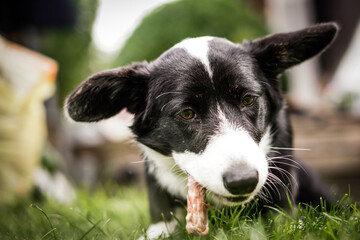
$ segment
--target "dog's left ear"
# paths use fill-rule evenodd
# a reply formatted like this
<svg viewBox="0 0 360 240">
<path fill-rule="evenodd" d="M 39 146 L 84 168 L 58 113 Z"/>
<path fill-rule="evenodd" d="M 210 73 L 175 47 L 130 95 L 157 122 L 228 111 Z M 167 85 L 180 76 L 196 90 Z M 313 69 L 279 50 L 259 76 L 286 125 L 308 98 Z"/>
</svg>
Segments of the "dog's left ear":
<svg viewBox="0 0 360 240">
<path fill-rule="evenodd" d="M 150 74 L 147 68 L 148 63 L 137 63 L 130 65 L 100 72 L 89 77 L 78 86 L 68 97 L 65 104 L 65 110 L 73 120 L 83 122 L 92 122 L 97 121 L 111 117 L 118 113 L 125 108 L 131 113 L 135 114 L 141 111 L 145 106 L 147 91 L 147 84 Z"/>
<path fill-rule="evenodd" d="M 316 55 L 328 47 L 335 37 L 339 28 L 336 23 L 325 23 L 316 25 L 294 32 L 274 34 L 266 37 L 242 44 L 251 53 L 265 73 L 275 77 L 286 69 L 302 62 Z"/>
</svg>

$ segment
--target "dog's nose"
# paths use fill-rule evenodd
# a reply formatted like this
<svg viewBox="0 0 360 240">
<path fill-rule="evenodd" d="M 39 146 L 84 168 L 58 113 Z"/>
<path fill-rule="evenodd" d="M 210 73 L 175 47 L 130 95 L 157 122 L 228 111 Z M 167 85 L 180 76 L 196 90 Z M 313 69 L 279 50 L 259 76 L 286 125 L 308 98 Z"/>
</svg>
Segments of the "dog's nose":
<svg viewBox="0 0 360 240">
<path fill-rule="evenodd" d="M 231 193 L 235 195 L 248 194 L 252 192 L 256 187 L 258 182 L 258 171 L 254 169 L 241 169 L 241 170 L 234 172 L 236 171 L 232 171 L 226 172 L 223 176 L 223 180 L 225 188 Z"/>
</svg>

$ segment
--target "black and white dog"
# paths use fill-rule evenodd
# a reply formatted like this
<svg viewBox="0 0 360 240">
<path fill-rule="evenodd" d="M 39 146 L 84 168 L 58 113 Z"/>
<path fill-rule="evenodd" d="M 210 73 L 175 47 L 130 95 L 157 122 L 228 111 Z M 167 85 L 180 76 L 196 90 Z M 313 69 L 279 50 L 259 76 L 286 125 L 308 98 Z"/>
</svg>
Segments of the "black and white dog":
<svg viewBox="0 0 360 240">
<path fill-rule="evenodd" d="M 285 207 L 288 203 L 287 194 L 295 204 L 300 202 L 318 204 L 321 196 L 326 200 L 330 200 L 328 192 L 324 190 L 318 178 L 298 160 L 292 157 L 292 134 L 283 97 L 279 89 L 278 75 L 288 68 L 307 60 L 327 48 L 334 38 L 338 30 L 337 24 L 327 23 L 313 26 L 299 31 L 276 34 L 241 44 L 233 43 L 225 39 L 213 37 L 202 37 L 183 40 L 150 63 L 142 62 L 94 74 L 84 81 L 67 99 L 66 108 L 70 117 L 76 121 L 91 122 L 102 120 L 113 116 L 125 108 L 134 115 L 134 122 L 131 128 L 143 151 L 146 161 L 147 177 L 152 225 L 148 231 L 148 237 L 154 237 L 172 230 L 174 226 L 171 222 L 166 226 L 162 218 L 171 219 L 170 212 L 177 212 L 177 208 L 184 209 L 178 201 L 186 203 L 187 190 L 186 181 L 188 173 L 207 190 L 207 197 L 211 204 L 219 207 L 246 204 L 257 197 L 260 207 L 266 203 Z"/>
</svg>

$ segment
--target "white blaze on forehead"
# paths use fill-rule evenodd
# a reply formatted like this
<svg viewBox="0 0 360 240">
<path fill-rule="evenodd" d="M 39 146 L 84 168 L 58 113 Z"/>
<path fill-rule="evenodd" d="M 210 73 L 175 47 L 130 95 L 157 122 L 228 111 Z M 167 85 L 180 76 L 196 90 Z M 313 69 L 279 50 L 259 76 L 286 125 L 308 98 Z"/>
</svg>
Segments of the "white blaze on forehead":
<svg viewBox="0 0 360 240">
<path fill-rule="evenodd" d="M 212 70 L 211 70 L 209 61 L 208 56 L 209 42 L 214 38 L 212 37 L 200 37 L 196 38 L 192 38 L 186 39 L 175 45 L 173 48 L 181 48 L 185 50 L 192 56 L 200 60 L 203 64 L 208 72 L 210 77 L 212 76 Z"/>
</svg>

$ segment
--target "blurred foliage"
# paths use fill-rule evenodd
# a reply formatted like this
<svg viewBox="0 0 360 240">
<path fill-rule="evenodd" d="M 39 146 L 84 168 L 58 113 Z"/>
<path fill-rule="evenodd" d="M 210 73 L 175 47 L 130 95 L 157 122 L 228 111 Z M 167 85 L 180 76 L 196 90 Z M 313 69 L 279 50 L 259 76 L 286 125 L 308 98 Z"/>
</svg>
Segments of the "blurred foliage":
<svg viewBox="0 0 360 240">
<path fill-rule="evenodd" d="M 243 0 L 181 0 L 161 6 L 145 17 L 141 23 L 127 41 L 114 63 L 114 66 L 125 65 L 135 61 L 153 60 L 166 50 L 184 38 L 208 35 L 223 37 L 235 42 L 241 42 L 245 39 L 250 39 L 267 34 L 266 30 L 259 14 L 249 5 L 249 1 Z M 42 33 L 40 51 L 46 55 L 57 60 L 60 66 L 57 81 L 58 100 L 62 103 L 67 95 L 84 79 L 91 73 L 100 69 L 93 69 L 95 51 L 91 45 L 91 37 L 92 25 L 94 21 L 99 0 L 72 0 L 76 15 L 76 23 L 74 28 L 53 29 Z"/>
<path fill-rule="evenodd" d="M 90 69 L 93 51 L 91 47 L 91 43 L 92 39 L 91 35 L 92 27 L 96 14 L 98 4 L 98 0 L 72 0 L 72 1 L 76 16 L 76 22 L 73 28 L 52 29 L 42 33 L 41 38 L 41 47 L 40 51 L 46 55 L 56 60 L 59 64 L 59 71 L 57 81 L 58 100 L 62 103 L 68 93 L 74 89 L 89 73 Z"/>
<path fill-rule="evenodd" d="M 163 52 L 185 38 L 208 35 L 212 36 L 223 37 L 235 42 L 241 42 L 245 39 L 250 39 L 265 35 L 267 31 L 262 21 L 260 14 L 256 12 L 249 3 L 251 1 L 241 0 L 181 0 L 161 6 L 145 17 L 141 23 L 130 37 L 120 52 L 113 66 L 119 66 L 128 64 L 135 61 L 152 60 L 156 58 Z"/>
<path fill-rule="evenodd" d="M 342 97 L 340 101 L 337 105 L 338 110 L 342 111 L 343 112 L 349 111 L 354 104 L 355 106 L 355 103 L 359 97 L 357 94 L 349 92 L 346 92 Z"/>
<path fill-rule="evenodd" d="M 250 1 L 242 0 L 181 0 L 161 6 L 145 17 L 141 23 L 127 41 L 114 63 L 114 66 L 125 65 L 135 61 L 152 60 L 156 58 L 163 52 L 184 38 L 208 35 L 223 37 L 235 42 L 241 42 L 245 39 L 250 39 L 261 36 L 267 33 L 260 15 L 249 5 Z M 52 29 L 41 34 L 41 52 L 48 56 L 57 60 L 60 66 L 57 81 L 58 100 L 62 103 L 67 95 L 84 79 L 92 72 L 99 71 L 100 67 L 94 66 L 95 49 L 91 46 L 91 37 L 92 25 L 94 21 L 99 0 L 72 0 L 77 19 L 74 28 Z"/>
</svg>

